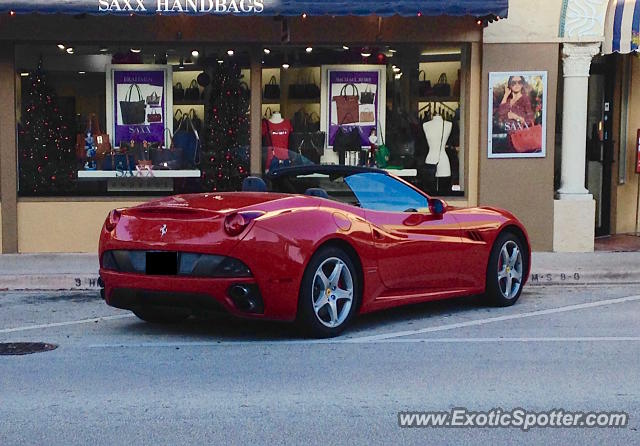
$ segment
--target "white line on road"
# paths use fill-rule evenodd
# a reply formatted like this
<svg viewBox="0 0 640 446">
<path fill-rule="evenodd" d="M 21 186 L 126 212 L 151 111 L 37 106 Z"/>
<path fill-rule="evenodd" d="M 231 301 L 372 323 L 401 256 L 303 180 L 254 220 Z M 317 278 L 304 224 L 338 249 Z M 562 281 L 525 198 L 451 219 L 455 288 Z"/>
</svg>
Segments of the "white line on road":
<svg viewBox="0 0 640 446">
<path fill-rule="evenodd" d="M 130 314 L 123 314 L 119 315 L 100 317 L 96 318 L 79 320 L 62 322 L 19 327 L 3 329 L 0 329 L 0 334 L 24 331 L 47 328 L 56 327 L 75 325 L 104 321 L 121 319 L 126 318 L 134 317 L 136 315 Z"/>
<path fill-rule="evenodd" d="M 418 329 L 354 338 L 343 341 L 346 342 L 368 342 L 415 335 L 442 331 L 481 325 L 502 321 L 520 319 L 544 315 L 554 314 L 604 306 L 608 305 L 617 304 L 640 300 L 640 295 L 636 295 L 626 297 L 560 307 L 523 313 L 519 313 L 482 319 Z"/>
<path fill-rule="evenodd" d="M 640 337 L 532 337 L 502 338 L 498 337 L 488 338 L 470 338 L 399 338 L 370 341 L 360 341 L 336 339 L 314 340 L 275 340 L 253 341 L 232 341 L 156 342 L 126 344 L 122 343 L 89 345 L 88 347 L 93 349 L 114 348 L 169 348 L 192 347 L 218 347 L 241 346 L 276 346 L 322 344 L 375 344 L 410 343 L 448 344 L 459 343 L 500 343 L 507 342 L 511 343 L 560 342 L 640 342 Z"/>
</svg>

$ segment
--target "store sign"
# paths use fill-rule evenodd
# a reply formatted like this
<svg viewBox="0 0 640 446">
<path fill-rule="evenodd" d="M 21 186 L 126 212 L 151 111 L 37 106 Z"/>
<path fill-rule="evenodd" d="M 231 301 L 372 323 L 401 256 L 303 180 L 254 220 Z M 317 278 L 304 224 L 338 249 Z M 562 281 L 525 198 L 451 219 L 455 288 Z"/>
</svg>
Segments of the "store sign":
<svg viewBox="0 0 640 446">
<path fill-rule="evenodd" d="M 258 14 L 264 11 L 264 0 L 98 0 L 98 11 L 106 13 L 147 13 L 151 12 L 160 13 L 192 13 L 196 14 L 209 13 L 226 14 L 224 13 L 237 14 Z"/>
</svg>

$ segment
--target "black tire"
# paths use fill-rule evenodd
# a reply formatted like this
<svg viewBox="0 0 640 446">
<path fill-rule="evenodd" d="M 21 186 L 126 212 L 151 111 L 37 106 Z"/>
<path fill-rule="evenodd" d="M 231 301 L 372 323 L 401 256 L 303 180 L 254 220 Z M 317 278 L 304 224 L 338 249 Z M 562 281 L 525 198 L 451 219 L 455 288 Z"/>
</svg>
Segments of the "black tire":
<svg viewBox="0 0 640 446">
<path fill-rule="evenodd" d="M 299 294 L 298 313 L 296 322 L 300 330 L 307 335 L 318 338 L 328 338 L 340 335 L 352 320 L 357 310 L 361 296 L 361 285 L 358 270 L 353 260 L 343 249 L 333 246 L 328 246 L 322 248 L 315 253 L 304 272 Z M 342 322 L 338 325 L 330 327 L 321 322 L 321 317 L 317 315 L 314 309 L 314 279 L 319 267 L 332 259 L 338 259 L 342 261 L 350 276 L 352 284 L 352 296 L 350 308 L 345 311 L 346 316 Z M 340 301 L 335 300 L 338 309 L 337 313 L 341 313 L 345 308 L 346 302 L 340 306 Z M 331 266 L 330 262 L 325 265 Z"/>
<path fill-rule="evenodd" d="M 526 249 L 521 239 L 515 234 L 509 231 L 505 231 L 498 236 L 492 248 L 489 258 L 486 274 L 486 297 L 491 305 L 503 307 L 510 306 L 516 303 L 522 292 L 523 282 L 528 266 L 528 257 Z M 510 265 L 503 265 L 502 256 L 502 251 L 505 246 L 509 257 L 513 255 L 513 248 L 516 246 L 520 254 L 520 261 L 516 258 L 515 268 Z M 511 293 L 507 290 L 508 284 L 509 274 L 512 274 L 512 282 Z M 507 274 L 507 277 L 499 278 L 501 271 Z M 517 282 L 517 291 L 512 290 Z M 520 276 L 519 282 L 517 279 L 518 272 Z"/>
<path fill-rule="evenodd" d="M 150 323 L 165 324 L 178 323 L 188 318 L 189 314 L 185 312 L 161 308 L 147 307 L 143 307 L 132 311 L 136 316 L 142 320 Z"/>
</svg>

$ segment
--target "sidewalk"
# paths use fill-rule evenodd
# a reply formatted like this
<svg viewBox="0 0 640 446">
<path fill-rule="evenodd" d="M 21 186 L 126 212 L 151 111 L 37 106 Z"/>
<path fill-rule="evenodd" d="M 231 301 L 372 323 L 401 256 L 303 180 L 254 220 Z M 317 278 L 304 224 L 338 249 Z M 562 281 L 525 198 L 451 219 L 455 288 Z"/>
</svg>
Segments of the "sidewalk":
<svg viewBox="0 0 640 446">
<path fill-rule="evenodd" d="M 4 254 L 0 256 L 0 290 L 98 290 L 98 260 L 96 254 Z M 606 252 L 598 251 L 593 253 L 555 253 L 539 252 L 533 253 L 531 273 L 528 286 L 566 285 L 621 284 L 640 283 L 640 252 Z"/>
</svg>

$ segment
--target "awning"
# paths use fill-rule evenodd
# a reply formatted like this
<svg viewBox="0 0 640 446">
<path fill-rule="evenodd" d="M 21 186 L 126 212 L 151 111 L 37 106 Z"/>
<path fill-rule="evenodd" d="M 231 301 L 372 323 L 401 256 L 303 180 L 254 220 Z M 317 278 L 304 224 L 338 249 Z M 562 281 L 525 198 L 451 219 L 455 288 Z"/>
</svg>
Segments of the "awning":
<svg viewBox="0 0 640 446">
<path fill-rule="evenodd" d="M 33 13 L 94 14 L 96 15 L 109 14 L 125 15 L 130 14 L 152 15 L 160 13 L 164 15 L 204 15 L 208 14 L 227 15 L 242 15 L 293 16 L 305 13 L 311 15 L 370 15 L 389 16 L 396 15 L 407 16 L 428 15 L 432 16 L 447 15 L 461 16 L 466 15 L 478 17 L 493 15 L 506 18 L 508 10 L 508 0 L 337 0 L 159 0 L 10 0 L 0 2 L 0 12 Z"/>
<path fill-rule="evenodd" d="M 603 53 L 608 54 L 615 52 L 624 53 L 628 53 L 638 50 L 640 42 L 640 1 L 636 0 L 609 0 L 605 22 L 605 39 L 603 45 Z"/>
</svg>

